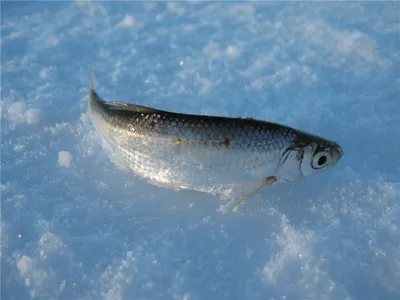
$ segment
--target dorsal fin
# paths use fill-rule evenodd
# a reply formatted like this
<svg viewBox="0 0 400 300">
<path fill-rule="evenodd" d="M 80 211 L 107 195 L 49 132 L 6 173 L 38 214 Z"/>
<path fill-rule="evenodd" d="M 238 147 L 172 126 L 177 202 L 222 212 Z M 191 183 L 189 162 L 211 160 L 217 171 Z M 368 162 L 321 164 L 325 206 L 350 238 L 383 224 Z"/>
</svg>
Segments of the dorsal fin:
<svg viewBox="0 0 400 300">
<path fill-rule="evenodd" d="M 147 107 L 139 105 L 121 102 L 119 101 L 107 101 L 106 104 L 107 105 L 109 109 L 116 110 L 127 111 L 131 111 L 145 113 L 164 113 L 165 111 L 160 110 Z"/>
</svg>

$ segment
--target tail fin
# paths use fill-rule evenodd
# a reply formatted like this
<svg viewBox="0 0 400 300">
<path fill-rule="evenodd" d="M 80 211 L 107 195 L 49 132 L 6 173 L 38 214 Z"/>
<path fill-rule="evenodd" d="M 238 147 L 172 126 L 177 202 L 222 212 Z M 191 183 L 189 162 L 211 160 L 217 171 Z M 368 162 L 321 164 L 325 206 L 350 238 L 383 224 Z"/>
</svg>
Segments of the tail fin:
<svg viewBox="0 0 400 300">
<path fill-rule="evenodd" d="M 89 107 L 99 103 L 104 103 L 104 102 L 98 95 L 95 89 L 94 76 L 94 69 L 93 65 L 90 65 L 90 86 L 88 98 Z"/>
<path fill-rule="evenodd" d="M 91 93 L 95 92 L 94 81 L 94 70 L 93 63 L 90 68 L 90 93 Z"/>
</svg>

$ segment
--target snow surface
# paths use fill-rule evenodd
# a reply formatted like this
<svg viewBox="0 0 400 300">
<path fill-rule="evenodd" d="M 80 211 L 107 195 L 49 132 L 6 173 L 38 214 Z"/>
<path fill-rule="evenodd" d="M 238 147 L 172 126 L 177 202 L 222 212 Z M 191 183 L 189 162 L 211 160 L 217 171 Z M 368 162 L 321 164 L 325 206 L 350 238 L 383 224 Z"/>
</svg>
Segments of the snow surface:
<svg viewBox="0 0 400 300">
<path fill-rule="evenodd" d="M 160 3 L 132 2 L 29 2 L 2 2 L 1 9 L 1 293 L 2 299 L 307 299 L 400 299 L 400 293 L 400 36 L 400 8 L 397 3 L 381 2 L 216 3 L 200 1 Z M 101 140 L 88 119 L 86 102 L 89 84 L 89 65 L 95 64 L 96 87 L 104 99 L 124 101 L 181 112 L 253 117 L 282 123 L 319 134 L 339 142 L 346 151 L 342 161 L 332 169 L 299 182 L 263 191 L 234 213 L 224 215 L 217 211 L 221 201 L 212 195 L 186 191 L 177 192 L 153 186 L 114 165 L 102 147 Z"/>
<path fill-rule="evenodd" d="M 67 151 L 60 151 L 58 154 L 58 161 L 61 166 L 69 167 L 70 164 L 72 160 L 72 155 Z"/>
</svg>

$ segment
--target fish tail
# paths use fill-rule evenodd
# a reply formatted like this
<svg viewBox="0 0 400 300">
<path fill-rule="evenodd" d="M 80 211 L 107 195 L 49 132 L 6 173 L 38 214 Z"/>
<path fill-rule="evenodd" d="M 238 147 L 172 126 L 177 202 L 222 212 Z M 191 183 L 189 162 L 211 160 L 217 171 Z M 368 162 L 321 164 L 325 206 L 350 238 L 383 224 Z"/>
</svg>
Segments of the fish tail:
<svg viewBox="0 0 400 300">
<path fill-rule="evenodd" d="M 88 104 L 89 112 L 95 112 L 103 114 L 106 114 L 107 108 L 107 106 L 104 100 L 99 97 L 95 89 L 94 76 L 94 69 L 93 64 L 91 64 L 90 69 L 90 87 L 88 99 Z"/>
<path fill-rule="evenodd" d="M 94 69 L 93 64 L 91 64 L 90 69 L 90 93 L 91 93 L 95 91 L 94 82 Z"/>
<path fill-rule="evenodd" d="M 98 105 L 101 101 L 97 95 L 96 90 L 95 92 L 94 75 L 94 68 L 92 63 L 90 66 L 90 84 L 88 100 L 89 108 L 97 107 Z"/>
</svg>

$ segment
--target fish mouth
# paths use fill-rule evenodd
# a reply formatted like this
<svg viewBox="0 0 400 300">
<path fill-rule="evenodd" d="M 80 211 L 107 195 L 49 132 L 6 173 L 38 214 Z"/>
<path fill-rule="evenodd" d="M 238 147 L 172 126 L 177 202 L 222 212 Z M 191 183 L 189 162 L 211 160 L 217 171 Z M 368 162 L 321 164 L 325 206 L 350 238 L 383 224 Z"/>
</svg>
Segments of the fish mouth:
<svg viewBox="0 0 400 300">
<path fill-rule="evenodd" d="M 344 154 L 344 150 L 343 149 L 340 145 L 336 144 L 335 150 L 337 158 L 337 162 L 338 161 L 342 158 Z"/>
<path fill-rule="evenodd" d="M 341 146 L 339 146 L 340 156 L 342 157 L 344 153 L 344 152 Z"/>
</svg>

